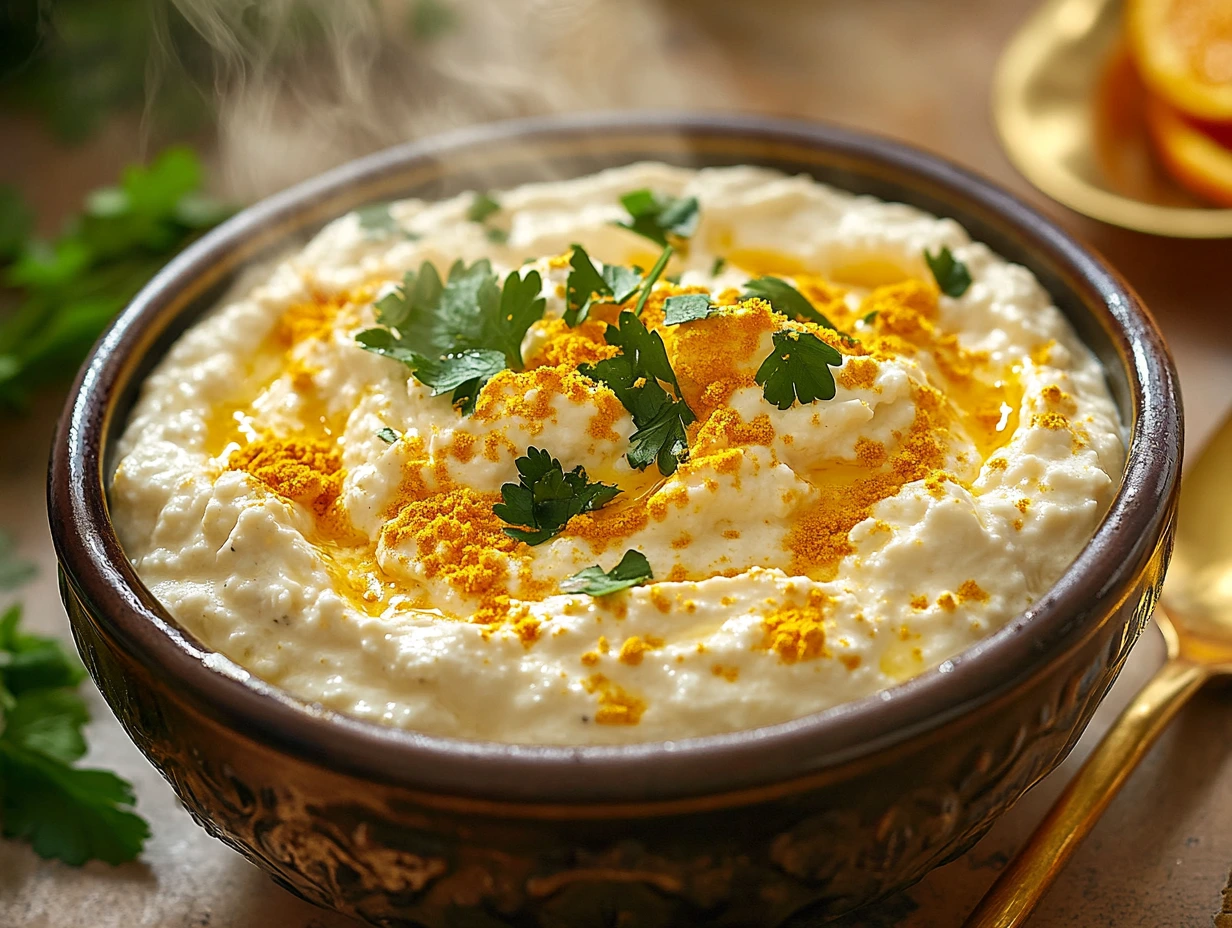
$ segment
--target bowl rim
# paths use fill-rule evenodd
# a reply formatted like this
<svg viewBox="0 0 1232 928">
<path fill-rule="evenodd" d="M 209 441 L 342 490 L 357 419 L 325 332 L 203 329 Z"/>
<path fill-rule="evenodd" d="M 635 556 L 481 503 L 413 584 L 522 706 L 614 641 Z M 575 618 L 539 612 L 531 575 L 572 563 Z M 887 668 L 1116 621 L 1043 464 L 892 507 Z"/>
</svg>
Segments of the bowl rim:
<svg viewBox="0 0 1232 928">
<path fill-rule="evenodd" d="M 145 286 L 97 342 L 70 392 L 53 445 L 48 490 L 49 519 L 63 581 L 96 626 L 156 679 L 173 680 L 178 699 L 242 736 L 326 768 L 432 796 L 494 804 L 512 814 L 572 814 L 569 809 L 599 803 L 613 815 L 725 794 L 732 805 L 803 787 L 838 766 L 923 734 L 977 707 L 1006 698 L 1092 634 L 1102 615 L 1097 605 L 1129 587 L 1162 537 L 1179 481 L 1183 426 L 1176 375 L 1164 341 L 1145 307 L 1118 274 L 1034 209 L 986 179 L 935 155 L 874 135 L 818 123 L 756 116 L 637 111 L 510 120 L 472 127 L 397 146 L 340 166 L 245 209 L 179 254 Z M 1054 586 L 1023 614 L 948 661 L 889 690 L 780 724 L 704 737 L 620 745 L 527 745 L 474 741 L 385 727 L 311 705 L 257 679 L 180 628 L 136 576 L 110 524 L 104 469 L 110 421 L 133 357 L 150 346 L 150 325 L 192 301 L 184 294 L 204 288 L 219 260 L 280 236 L 310 215 L 329 215 L 334 201 L 387 180 L 393 191 L 413 166 L 453 159 L 483 148 L 638 134 L 661 138 L 780 141 L 855 164 L 908 174 L 919 187 L 995 219 L 1066 272 L 1068 285 L 1098 296 L 1107 317 L 1101 321 L 1124 363 L 1134 414 L 1121 484 L 1094 536 Z"/>
</svg>

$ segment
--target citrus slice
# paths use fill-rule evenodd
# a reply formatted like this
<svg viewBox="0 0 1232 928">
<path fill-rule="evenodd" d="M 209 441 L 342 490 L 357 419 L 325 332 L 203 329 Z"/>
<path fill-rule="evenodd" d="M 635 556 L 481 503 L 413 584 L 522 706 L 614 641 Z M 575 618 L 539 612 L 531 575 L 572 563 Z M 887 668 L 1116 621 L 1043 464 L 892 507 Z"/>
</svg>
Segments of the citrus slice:
<svg viewBox="0 0 1232 928">
<path fill-rule="evenodd" d="M 1217 204 L 1232 207 L 1232 148 L 1224 146 L 1211 134 L 1205 131 L 1163 100 L 1152 96 L 1148 101 L 1146 110 L 1147 124 L 1159 155 L 1168 171 L 1177 182 L 1194 193 Z"/>
<path fill-rule="evenodd" d="M 1135 59 L 1148 86 L 1175 107 L 1195 117 L 1215 121 L 1232 121 L 1232 0 L 1129 0 L 1127 11 L 1128 35 Z"/>
</svg>

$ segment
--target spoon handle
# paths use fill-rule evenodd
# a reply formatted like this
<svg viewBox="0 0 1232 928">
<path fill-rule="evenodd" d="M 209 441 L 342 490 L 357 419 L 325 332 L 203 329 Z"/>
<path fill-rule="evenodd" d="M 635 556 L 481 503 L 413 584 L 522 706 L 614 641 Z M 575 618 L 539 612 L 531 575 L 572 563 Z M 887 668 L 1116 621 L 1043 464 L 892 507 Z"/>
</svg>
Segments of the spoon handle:
<svg viewBox="0 0 1232 928">
<path fill-rule="evenodd" d="M 1023 924 L 1081 841 L 1085 838 L 1125 781 L 1181 707 L 1209 677 L 1209 670 L 1182 658 L 1170 658 L 1123 711 L 1023 847 L 1003 871 L 964 924 L 964 928 L 1014 928 Z"/>
</svg>

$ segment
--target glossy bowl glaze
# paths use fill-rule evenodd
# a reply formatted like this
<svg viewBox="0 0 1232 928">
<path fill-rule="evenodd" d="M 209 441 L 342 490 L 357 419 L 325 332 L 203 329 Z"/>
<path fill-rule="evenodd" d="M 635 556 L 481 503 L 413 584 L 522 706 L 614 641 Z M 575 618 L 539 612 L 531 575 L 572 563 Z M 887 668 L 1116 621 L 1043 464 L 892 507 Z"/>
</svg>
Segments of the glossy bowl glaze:
<svg viewBox="0 0 1232 928">
<path fill-rule="evenodd" d="M 1153 321 L 1119 277 L 1039 214 L 970 172 L 896 143 L 819 125 L 749 118 L 632 114 L 495 124 L 396 148 L 346 166 L 246 210 L 180 255 L 144 289 L 104 336 L 81 372 L 54 445 L 48 503 L 66 603 L 84 660 L 121 723 L 203 827 L 250 858 L 290 890 L 314 902 L 384 925 L 473 926 L 764 926 L 814 923 L 902 888 L 972 845 L 1019 796 L 1065 757 L 1111 684 L 1153 609 L 1168 556 L 1183 444 L 1180 400 L 1172 363 Z M 117 440 L 140 382 L 173 339 L 210 307 L 242 265 L 307 237 L 325 221 L 363 203 L 400 196 L 434 197 L 582 173 L 647 157 L 686 165 L 763 164 L 955 218 L 977 239 L 1034 272 L 1103 363 L 1130 438 L 1126 465 L 1115 500 L 1088 546 L 1050 592 L 1000 632 L 909 682 L 866 699 L 772 727 L 689 740 L 610 747 L 530 747 L 433 737 L 362 723 L 298 701 L 206 649 L 175 623 L 135 575 L 109 523 L 107 491 Z"/>
</svg>

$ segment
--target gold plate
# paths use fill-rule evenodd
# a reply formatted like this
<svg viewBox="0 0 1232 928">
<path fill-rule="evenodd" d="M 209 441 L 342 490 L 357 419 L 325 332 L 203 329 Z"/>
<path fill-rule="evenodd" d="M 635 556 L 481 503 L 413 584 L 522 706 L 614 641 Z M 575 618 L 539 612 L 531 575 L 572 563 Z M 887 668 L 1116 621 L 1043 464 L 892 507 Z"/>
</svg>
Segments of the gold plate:
<svg viewBox="0 0 1232 928">
<path fill-rule="evenodd" d="M 1169 178 L 1155 160 L 1142 116 L 1144 91 L 1129 62 L 1122 40 L 1121 0 L 1048 0 L 1013 38 L 999 62 L 993 88 L 994 117 L 1003 146 L 1016 167 L 1040 190 L 1076 211 L 1114 225 L 1169 237 L 1196 238 L 1232 238 L 1232 210 L 1204 205 Z"/>
</svg>

